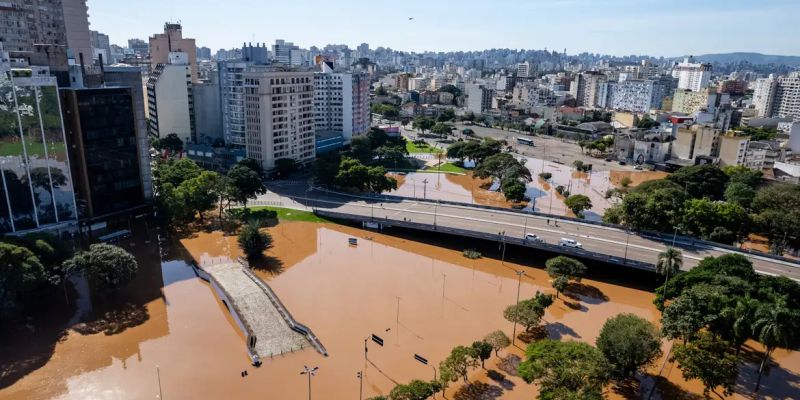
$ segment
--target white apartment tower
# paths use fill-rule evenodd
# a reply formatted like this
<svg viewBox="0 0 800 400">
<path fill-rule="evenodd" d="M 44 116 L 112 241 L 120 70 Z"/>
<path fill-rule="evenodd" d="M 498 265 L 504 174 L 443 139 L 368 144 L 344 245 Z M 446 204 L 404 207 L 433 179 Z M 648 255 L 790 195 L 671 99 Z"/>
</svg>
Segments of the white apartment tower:
<svg viewBox="0 0 800 400">
<path fill-rule="evenodd" d="M 173 53 L 169 54 L 169 63 L 159 63 L 150 74 L 147 84 L 147 96 L 149 115 L 149 132 L 156 137 L 163 137 L 171 133 L 177 134 L 184 143 L 196 143 L 196 137 L 193 108 L 192 83 L 193 72 L 186 53 Z"/>
<path fill-rule="evenodd" d="M 758 117 L 770 117 L 773 112 L 773 105 L 775 97 L 775 92 L 777 85 L 777 81 L 773 75 L 771 75 L 767 78 L 761 78 L 756 80 L 754 86 L 753 101 Z"/>
<path fill-rule="evenodd" d="M 273 58 L 276 63 L 282 64 L 287 66 L 291 65 L 292 61 L 292 50 L 299 50 L 299 47 L 294 45 L 292 42 L 287 42 L 281 39 L 278 39 L 273 46 Z"/>
<path fill-rule="evenodd" d="M 222 124 L 224 140 L 226 144 L 239 148 L 244 148 L 246 143 L 245 136 L 244 80 L 244 75 L 248 67 L 253 64 L 252 62 L 238 61 L 219 61 L 218 67 L 220 90 L 220 97 L 222 113 Z"/>
<path fill-rule="evenodd" d="M 532 76 L 532 68 L 531 64 L 527 61 L 525 61 L 525 62 L 517 64 L 517 77 L 523 78 L 527 78 Z"/>
<path fill-rule="evenodd" d="M 678 89 L 686 89 L 694 91 L 700 91 L 708 85 L 710 81 L 712 72 L 712 68 L 711 64 L 703 63 L 695 63 L 692 57 L 687 57 L 683 62 L 676 64 L 672 71 L 672 76 L 678 79 Z"/>
<path fill-rule="evenodd" d="M 467 109 L 476 114 L 480 114 L 486 110 L 491 109 L 492 101 L 492 91 L 479 84 L 468 84 L 465 86 L 465 90 L 467 97 Z"/>
<path fill-rule="evenodd" d="M 314 83 L 314 72 L 298 72 L 275 67 L 253 66 L 244 74 L 246 149 L 247 157 L 257 160 L 263 169 L 270 170 L 275 168 L 276 160 L 286 158 L 301 163 L 309 163 L 315 158 Z"/>
<path fill-rule="evenodd" d="M 315 130 L 319 132 L 334 132 L 341 133 L 345 143 L 349 143 L 354 136 L 364 135 L 368 132 L 370 124 L 369 107 L 369 89 L 370 81 L 367 75 L 355 73 L 334 73 L 329 63 L 323 61 L 321 65 L 321 72 L 314 73 L 314 106 Z"/>
<path fill-rule="evenodd" d="M 576 99 L 578 106 L 591 107 L 604 107 L 607 96 L 607 84 L 608 78 L 603 73 L 593 71 L 577 74 L 572 84 L 571 89 L 573 95 Z"/>
<path fill-rule="evenodd" d="M 786 76 L 778 77 L 775 93 L 774 106 L 774 115 L 781 117 L 792 117 L 796 119 L 800 119 L 800 72 L 793 72 Z"/>
</svg>

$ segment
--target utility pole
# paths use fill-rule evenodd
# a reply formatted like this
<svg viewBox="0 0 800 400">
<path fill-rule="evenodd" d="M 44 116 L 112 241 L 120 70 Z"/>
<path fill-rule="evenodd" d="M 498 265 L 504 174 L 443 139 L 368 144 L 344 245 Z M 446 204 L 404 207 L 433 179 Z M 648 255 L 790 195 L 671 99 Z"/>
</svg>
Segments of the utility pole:
<svg viewBox="0 0 800 400">
<path fill-rule="evenodd" d="M 362 400 L 363 394 L 363 374 L 360 370 L 358 373 L 357 371 L 357 378 L 359 379 L 360 383 L 359 396 L 359 400 Z"/>
<path fill-rule="evenodd" d="M 423 192 L 423 199 L 426 199 L 427 188 L 427 184 L 428 182 L 427 178 L 422 181 L 423 185 L 424 183 Z"/>
<path fill-rule="evenodd" d="M 319 369 L 319 367 L 307 368 L 309 367 L 304 365 L 303 371 L 300 372 L 301 375 L 307 375 L 308 379 L 308 399 L 311 400 L 311 380 L 312 376 L 315 376 Z"/>
</svg>

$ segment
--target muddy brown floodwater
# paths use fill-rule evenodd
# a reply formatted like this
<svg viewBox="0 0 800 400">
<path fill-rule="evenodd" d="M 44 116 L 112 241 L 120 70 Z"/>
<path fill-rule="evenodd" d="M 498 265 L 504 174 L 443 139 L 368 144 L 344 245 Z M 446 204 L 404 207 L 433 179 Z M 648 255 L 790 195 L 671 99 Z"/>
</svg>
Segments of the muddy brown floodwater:
<svg viewBox="0 0 800 400">
<path fill-rule="evenodd" d="M 336 399 L 357 398 L 360 389 L 356 373 L 364 370 L 364 397 L 387 393 L 397 383 L 433 378 L 432 368 L 415 362 L 414 354 L 422 355 L 437 367 L 455 345 L 467 345 L 498 328 L 510 335 L 513 326 L 502 317 L 502 309 L 515 302 L 518 282 L 515 269 L 526 270 L 520 282 L 521 299 L 532 297 L 538 291 L 552 292 L 540 255 L 510 251 L 512 262 L 486 258 L 474 260 L 463 258 L 458 241 L 440 246 L 334 224 L 286 222 L 269 229 L 275 241 L 264 264 L 257 267 L 256 273 L 268 282 L 297 320 L 311 328 L 331 354 L 326 358 L 311 349 L 265 360 L 261 369 L 249 367 L 243 339 L 223 306 L 206 283 L 196 277 L 177 249 L 164 252 L 177 261 L 159 262 L 148 257 L 136 283 L 120 296 L 138 301 L 147 313 L 148 319 L 115 334 L 69 332 L 44 365 L 0 390 L 0 399 L 158 399 L 160 389 L 165 399 L 262 398 L 277 399 L 301 399 L 307 396 L 307 377 L 299 374 L 304 365 L 321 367 L 312 382 L 313 398 Z M 556 301 L 545 317 L 551 338 L 594 342 L 605 319 L 620 313 L 633 313 L 656 322 L 658 317 L 648 285 L 619 278 L 596 280 L 591 276 L 583 281 L 582 295 Z M 762 394 L 769 398 L 793 398 L 797 393 L 800 357 L 794 352 L 777 352 L 775 358 L 779 363 L 764 380 Z M 239 256 L 235 238 L 215 233 L 199 233 L 180 242 L 195 259 Z M 488 382 L 502 399 L 532 399 L 536 388 L 509 374 L 501 385 L 488 380 L 485 370 L 476 369 L 469 379 Z M 676 393 L 702 393 L 698 384 L 682 382 L 678 368 L 668 365 L 664 372 L 670 381 L 665 399 Z M 384 338 L 384 347 L 368 341 L 368 361 L 364 356 L 364 339 L 373 334 Z M 501 352 L 501 357 L 523 353 L 519 342 L 520 347 Z M 146 244 L 134 242 L 124 245 L 135 252 Z M 752 377 L 752 364 L 743 367 L 748 383 Z M 486 368 L 498 370 L 495 358 L 486 361 Z M 482 244 L 484 253 L 497 251 L 492 245 Z M 566 306 L 565 300 L 580 303 L 577 309 Z M 348 238 L 358 238 L 358 246 L 348 245 Z M 658 374 L 661 363 L 651 369 Z M 610 392 L 609 398 L 622 398 Z"/>
</svg>

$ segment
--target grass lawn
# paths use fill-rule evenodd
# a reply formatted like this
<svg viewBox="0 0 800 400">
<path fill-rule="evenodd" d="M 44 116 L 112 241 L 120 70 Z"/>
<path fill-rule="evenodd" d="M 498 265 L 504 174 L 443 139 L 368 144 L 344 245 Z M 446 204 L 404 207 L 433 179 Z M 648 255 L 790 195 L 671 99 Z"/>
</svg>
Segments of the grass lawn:
<svg viewBox="0 0 800 400">
<path fill-rule="evenodd" d="M 432 168 L 430 169 L 442 170 L 440 171 L 445 172 L 462 173 L 463 174 L 467 172 L 467 170 L 452 163 L 443 163 L 440 168 Z"/>
<path fill-rule="evenodd" d="M 419 145 L 414 143 L 410 141 L 406 141 L 406 148 L 409 153 L 441 153 L 444 151 L 438 148 L 432 147 L 428 145 Z"/>
<path fill-rule="evenodd" d="M 0 156 L 8 156 L 23 155 L 23 145 L 21 141 L 15 142 L 6 142 L 0 143 Z M 29 142 L 27 145 L 28 154 L 31 155 L 36 154 L 44 156 L 44 145 L 40 142 Z M 63 153 L 65 149 L 64 143 L 56 143 L 54 147 L 49 148 L 48 151 L 55 151 L 61 153 Z"/>
<path fill-rule="evenodd" d="M 260 206 L 249 207 L 252 211 L 265 210 L 276 211 L 279 221 L 295 221 L 316 222 L 320 222 L 324 223 L 329 221 L 323 218 L 317 216 L 311 212 L 278 207 Z"/>
</svg>

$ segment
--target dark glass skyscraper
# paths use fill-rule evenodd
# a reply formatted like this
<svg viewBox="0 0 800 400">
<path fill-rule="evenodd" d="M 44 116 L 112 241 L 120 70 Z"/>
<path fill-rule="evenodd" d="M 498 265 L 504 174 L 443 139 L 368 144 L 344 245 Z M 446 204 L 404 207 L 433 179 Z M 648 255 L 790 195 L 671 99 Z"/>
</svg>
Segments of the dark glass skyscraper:
<svg viewBox="0 0 800 400">
<path fill-rule="evenodd" d="M 145 200 L 142 180 L 140 174 L 140 159 L 138 151 L 133 96 L 130 88 L 116 87 L 117 88 L 61 89 L 61 95 L 63 103 L 67 142 L 72 150 L 70 154 L 74 175 L 78 178 L 75 184 L 81 219 L 96 220 L 135 210 L 145 206 Z"/>
<path fill-rule="evenodd" d="M 0 187 L 0 233 L 19 232 L 29 230 L 50 228 L 75 223 L 77 217 L 72 178 L 63 128 L 60 103 L 55 78 L 49 75 L 46 68 L 11 68 L 7 63 L 0 65 L 0 167 L 2 180 Z"/>
</svg>

